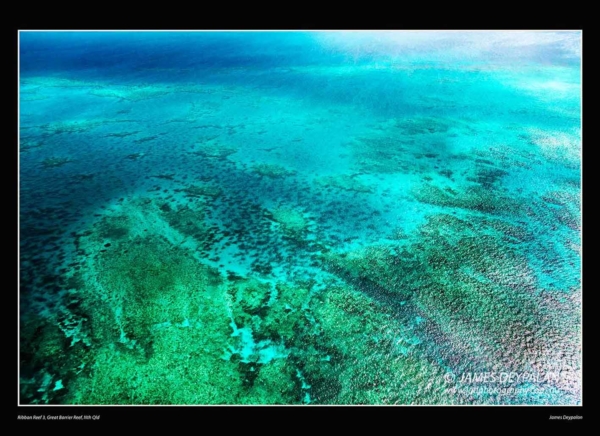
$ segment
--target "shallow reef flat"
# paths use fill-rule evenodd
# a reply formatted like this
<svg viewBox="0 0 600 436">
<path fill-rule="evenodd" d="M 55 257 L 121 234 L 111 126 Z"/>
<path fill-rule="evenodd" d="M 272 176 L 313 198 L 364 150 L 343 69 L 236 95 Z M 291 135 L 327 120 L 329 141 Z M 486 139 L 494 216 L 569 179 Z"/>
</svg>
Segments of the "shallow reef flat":
<svg viewBox="0 0 600 436">
<path fill-rule="evenodd" d="M 577 34 L 528 34 L 532 42 L 529 52 L 519 52 L 519 41 L 492 32 L 481 34 L 477 54 L 463 39 L 444 34 L 283 33 L 279 35 L 235 33 L 58 34 L 46 40 L 41 32 L 22 34 L 20 92 L 20 403 L 25 404 L 206 404 L 568 405 L 581 403 L 581 185 L 580 70 Z"/>
</svg>

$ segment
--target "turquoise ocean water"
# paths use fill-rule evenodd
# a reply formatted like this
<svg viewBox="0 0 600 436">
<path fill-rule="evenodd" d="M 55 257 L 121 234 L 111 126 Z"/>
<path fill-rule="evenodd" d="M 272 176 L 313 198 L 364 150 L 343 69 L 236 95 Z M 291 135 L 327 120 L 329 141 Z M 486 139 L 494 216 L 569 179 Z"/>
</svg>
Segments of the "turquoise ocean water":
<svg viewBox="0 0 600 436">
<path fill-rule="evenodd" d="M 581 403 L 581 32 L 21 32 L 20 43 L 20 402 L 30 404 L 577 404 Z"/>
</svg>

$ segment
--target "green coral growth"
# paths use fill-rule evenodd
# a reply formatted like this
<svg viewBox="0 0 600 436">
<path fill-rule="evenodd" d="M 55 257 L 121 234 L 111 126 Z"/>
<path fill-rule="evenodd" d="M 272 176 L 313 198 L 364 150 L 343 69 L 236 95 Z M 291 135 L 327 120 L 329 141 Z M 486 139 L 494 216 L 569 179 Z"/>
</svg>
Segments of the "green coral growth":
<svg viewBox="0 0 600 436">
<path fill-rule="evenodd" d="M 453 189 L 448 187 L 443 189 L 437 186 L 430 184 L 424 184 L 417 187 L 412 191 L 414 196 L 418 201 L 438 206 L 462 208 L 480 212 L 493 214 L 506 213 L 517 214 L 523 209 L 523 205 L 518 201 L 502 193 L 491 191 L 484 187 L 477 186 L 465 189 L 463 192 L 457 192 Z"/>
<path fill-rule="evenodd" d="M 270 215 L 271 219 L 279 224 L 284 232 L 285 233 L 295 238 L 301 239 L 303 235 L 307 232 L 311 223 L 304 213 L 294 208 L 280 207 L 270 211 Z"/>
</svg>

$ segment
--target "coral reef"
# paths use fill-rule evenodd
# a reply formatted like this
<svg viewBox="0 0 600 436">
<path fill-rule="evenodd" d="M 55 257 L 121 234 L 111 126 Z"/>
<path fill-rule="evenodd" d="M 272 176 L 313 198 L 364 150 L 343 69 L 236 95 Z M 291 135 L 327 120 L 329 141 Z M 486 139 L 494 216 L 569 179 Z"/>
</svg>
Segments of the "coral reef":
<svg viewBox="0 0 600 436">
<path fill-rule="evenodd" d="M 236 148 L 229 146 L 210 140 L 208 141 L 202 141 L 197 143 L 193 149 L 187 153 L 195 155 L 205 158 L 210 159 L 225 159 L 238 151 Z"/>
<path fill-rule="evenodd" d="M 299 238 L 307 231 L 310 224 L 309 220 L 306 218 L 306 214 L 296 209 L 284 207 L 278 207 L 270 211 L 270 215 L 271 219 L 279 224 L 284 232 L 294 237 Z"/>
<path fill-rule="evenodd" d="M 182 190 L 187 197 L 196 198 L 203 197 L 207 197 L 214 198 L 219 197 L 222 193 L 221 189 L 214 185 L 206 183 L 197 184 L 191 185 L 186 188 Z"/>
<path fill-rule="evenodd" d="M 413 189 L 412 193 L 418 201 L 438 206 L 448 207 L 463 208 L 485 213 L 490 213 L 494 214 L 505 213 L 518 214 L 524 207 L 519 201 L 503 193 L 491 191 L 484 187 L 471 187 L 466 189 L 462 192 L 458 192 L 454 189 L 449 187 L 441 188 L 432 184 L 423 184 Z"/>
<path fill-rule="evenodd" d="M 20 37 L 19 350 L 20 404 L 341 404 L 568 405 L 581 403 L 581 251 L 582 247 L 580 53 L 571 54 L 581 35 L 526 35 L 527 50 L 513 50 L 523 42 L 504 38 L 491 55 L 472 35 L 437 35 L 435 47 L 394 36 L 394 45 L 367 33 L 356 39 L 333 35 L 201 33 L 85 34 L 23 32 Z M 552 375 L 548 380 L 512 380 L 491 386 L 475 376 L 493 373 Z M 487 387 L 511 389 L 502 393 L 481 389 Z"/>
<path fill-rule="evenodd" d="M 295 171 L 286 168 L 280 165 L 263 163 L 261 164 L 257 164 L 252 166 L 252 171 L 258 175 L 266 177 L 275 179 L 284 178 L 294 175 Z"/>
</svg>

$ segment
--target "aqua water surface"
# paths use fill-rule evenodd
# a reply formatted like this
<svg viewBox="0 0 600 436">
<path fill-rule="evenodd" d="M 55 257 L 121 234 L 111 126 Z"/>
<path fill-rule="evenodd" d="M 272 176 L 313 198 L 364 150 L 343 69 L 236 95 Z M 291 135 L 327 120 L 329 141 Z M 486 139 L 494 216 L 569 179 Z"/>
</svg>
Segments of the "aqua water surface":
<svg viewBox="0 0 600 436">
<path fill-rule="evenodd" d="M 20 402 L 28 404 L 579 404 L 581 400 L 581 77 L 579 32 L 21 32 L 20 43 Z"/>
</svg>

